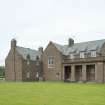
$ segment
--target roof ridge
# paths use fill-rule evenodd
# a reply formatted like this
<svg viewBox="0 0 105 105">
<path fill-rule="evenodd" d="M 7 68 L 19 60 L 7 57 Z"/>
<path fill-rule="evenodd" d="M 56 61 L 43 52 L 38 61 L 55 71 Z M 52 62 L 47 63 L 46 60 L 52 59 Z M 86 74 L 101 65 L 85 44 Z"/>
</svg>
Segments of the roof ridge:
<svg viewBox="0 0 105 105">
<path fill-rule="evenodd" d="M 75 43 L 73 44 L 79 44 L 92 42 L 101 41 L 105 40 L 105 39 L 99 39 L 101 40 L 96 40 L 86 41 Z M 51 42 L 54 44 L 56 44 L 60 46 L 68 46 L 66 45 L 68 44 L 64 45 L 50 41 Z"/>
<path fill-rule="evenodd" d="M 17 47 L 25 49 L 28 49 L 34 51 L 39 51 L 34 49 L 24 47 L 18 46 Z"/>
<path fill-rule="evenodd" d="M 101 40 L 97 40 L 87 41 L 75 43 L 73 44 L 85 43 L 94 42 L 98 41 L 102 41 L 105 40 L 105 39 L 99 39 Z"/>
<path fill-rule="evenodd" d="M 57 43 L 51 42 L 56 46 L 54 47 L 58 47 L 56 48 L 61 52 L 63 53 L 61 54 L 65 54 L 69 52 L 74 51 L 77 47 L 78 49 L 78 51 L 85 51 L 83 50 L 87 49 L 87 45 L 88 46 L 88 50 L 95 50 L 99 50 L 105 42 L 105 39 L 100 39 L 102 40 L 96 40 L 83 42 L 75 43 L 74 44 L 72 47 L 70 47 L 67 45 L 61 45 Z M 98 48 L 99 49 L 97 49 L 97 48 Z"/>
<path fill-rule="evenodd" d="M 16 52 L 17 50 L 19 54 L 20 54 L 26 61 L 28 53 L 30 55 L 30 59 L 34 61 L 36 60 L 36 56 L 42 57 L 41 56 L 41 55 L 39 51 L 28 48 L 17 46 L 16 48 Z"/>
<path fill-rule="evenodd" d="M 64 46 L 64 45 L 57 43 L 51 41 L 52 43 L 60 46 Z"/>
</svg>

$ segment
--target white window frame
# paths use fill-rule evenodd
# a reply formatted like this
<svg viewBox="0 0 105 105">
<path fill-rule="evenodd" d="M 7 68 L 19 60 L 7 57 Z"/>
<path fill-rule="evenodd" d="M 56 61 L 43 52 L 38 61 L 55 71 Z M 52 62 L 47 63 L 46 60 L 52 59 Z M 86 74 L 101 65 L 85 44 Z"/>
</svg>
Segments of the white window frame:
<svg viewBox="0 0 105 105">
<path fill-rule="evenodd" d="M 29 80 L 30 76 L 30 72 L 27 72 L 26 76 Z"/>
<path fill-rule="evenodd" d="M 36 75 L 36 78 L 39 78 L 39 73 L 37 71 Z"/>
<path fill-rule="evenodd" d="M 74 59 L 74 54 L 70 54 L 70 59 Z"/>
<path fill-rule="evenodd" d="M 85 58 L 85 52 L 80 52 L 80 58 Z"/>
<path fill-rule="evenodd" d="M 54 57 L 53 56 L 49 56 L 48 59 L 48 68 L 54 68 Z"/>
<path fill-rule="evenodd" d="M 96 57 L 97 55 L 96 56 L 96 51 L 91 51 L 91 57 Z"/>
</svg>

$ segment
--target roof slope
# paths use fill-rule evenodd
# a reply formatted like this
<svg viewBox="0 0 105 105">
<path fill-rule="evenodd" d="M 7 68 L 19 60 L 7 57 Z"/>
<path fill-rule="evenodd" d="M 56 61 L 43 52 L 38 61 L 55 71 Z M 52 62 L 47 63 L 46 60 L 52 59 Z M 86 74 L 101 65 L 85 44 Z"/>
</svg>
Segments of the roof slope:
<svg viewBox="0 0 105 105">
<path fill-rule="evenodd" d="M 53 43 L 58 50 L 64 55 L 67 55 L 71 53 L 78 53 L 84 51 L 94 51 L 92 50 L 100 51 L 101 48 L 105 42 L 105 39 L 101 40 L 91 41 L 86 42 L 78 43 L 76 43 L 72 46 L 70 47 L 67 45 L 61 45 L 54 43 Z"/>
<path fill-rule="evenodd" d="M 37 56 L 39 56 L 39 59 L 41 57 L 41 53 L 39 51 L 33 50 L 29 48 L 26 48 L 17 46 L 16 49 L 16 50 L 19 54 L 20 55 L 24 58 L 23 59 L 27 60 L 25 59 L 27 59 L 27 55 L 30 55 L 30 60 L 35 61 Z"/>
</svg>

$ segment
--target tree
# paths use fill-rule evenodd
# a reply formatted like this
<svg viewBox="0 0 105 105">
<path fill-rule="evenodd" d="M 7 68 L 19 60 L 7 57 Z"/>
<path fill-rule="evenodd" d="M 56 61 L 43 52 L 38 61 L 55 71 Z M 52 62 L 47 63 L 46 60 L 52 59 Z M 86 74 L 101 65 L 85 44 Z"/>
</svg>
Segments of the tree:
<svg viewBox="0 0 105 105">
<path fill-rule="evenodd" d="M 4 66 L 0 66 L 0 77 L 4 77 L 5 75 L 5 67 Z"/>
</svg>

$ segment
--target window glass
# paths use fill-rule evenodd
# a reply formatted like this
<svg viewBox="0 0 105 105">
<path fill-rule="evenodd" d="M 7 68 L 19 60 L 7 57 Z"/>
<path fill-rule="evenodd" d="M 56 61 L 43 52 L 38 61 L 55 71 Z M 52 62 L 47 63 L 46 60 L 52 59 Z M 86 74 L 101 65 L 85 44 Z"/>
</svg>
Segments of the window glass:
<svg viewBox="0 0 105 105">
<path fill-rule="evenodd" d="M 74 54 L 70 54 L 70 59 L 74 59 Z"/>
<path fill-rule="evenodd" d="M 48 60 L 48 64 L 53 64 L 54 63 L 53 59 L 54 61 L 53 57 L 49 57 Z"/>
<path fill-rule="evenodd" d="M 83 52 L 80 53 L 80 58 L 85 58 L 85 53 Z"/>
<path fill-rule="evenodd" d="M 53 68 L 54 66 L 54 59 L 51 55 L 49 58 L 48 56 L 48 68 Z"/>
<path fill-rule="evenodd" d="M 27 78 L 30 78 L 30 72 L 27 72 Z"/>
<path fill-rule="evenodd" d="M 96 57 L 96 51 L 91 51 L 91 57 Z"/>
</svg>

